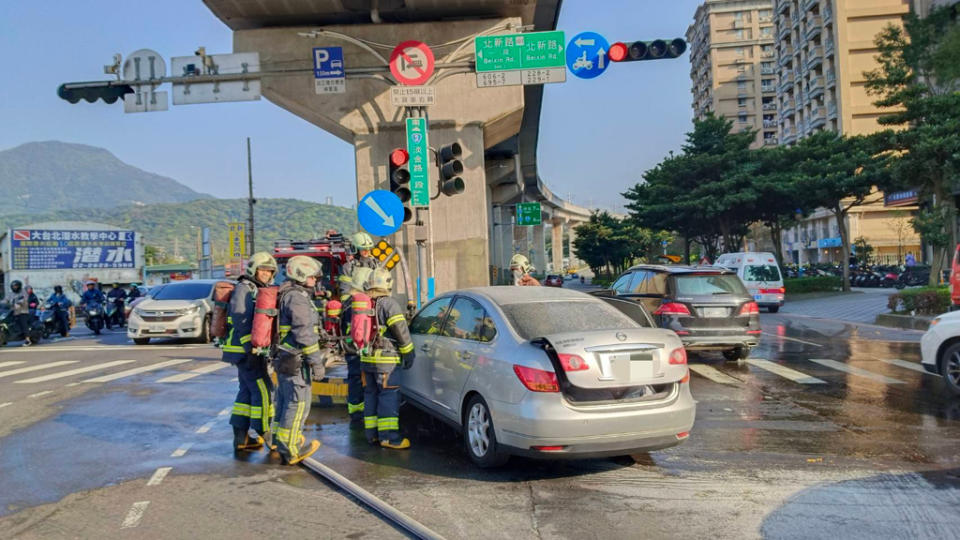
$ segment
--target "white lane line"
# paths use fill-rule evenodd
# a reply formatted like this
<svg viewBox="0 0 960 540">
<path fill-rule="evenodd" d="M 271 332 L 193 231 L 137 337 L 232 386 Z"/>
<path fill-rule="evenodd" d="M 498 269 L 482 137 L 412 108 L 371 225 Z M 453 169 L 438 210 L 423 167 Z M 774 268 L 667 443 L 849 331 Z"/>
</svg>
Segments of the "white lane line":
<svg viewBox="0 0 960 540">
<path fill-rule="evenodd" d="M 230 413 L 232 410 L 232 408 L 231 407 L 227 407 L 220 411 L 217 416 L 224 416 L 230 414 Z"/>
<path fill-rule="evenodd" d="M 783 377 L 800 384 L 826 384 L 825 380 L 810 376 L 796 370 L 764 359 L 754 358 L 749 358 L 745 361 L 751 365 Z"/>
<path fill-rule="evenodd" d="M 180 457 L 186 454 L 189 449 L 193 446 L 193 443 L 185 443 L 180 447 L 173 452 L 170 457 Z"/>
<path fill-rule="evenodd" d="M 189 372 L 171 376 L 158 380 L 157 383 L 172 383 L 181 382 L 209 373 L 232 366 L 231 364 L 224 362 L 215 362 L 208 365 L 200 367 Z"/>
<path fill-rule="evenodd" d="M 15 381 L 14 384 L 29 384 L 38 383 L 88 372 L 126 364 L 134 362 L 134 360 L 117 360 L 70 370 L 18 381 Z"/>
<path fill-rule="evenodd" d="M 883 362 L 903 368 L 915 371 L 921 373 L 929 375 L 935 375 L 932 373 L 930 373 L 919 364 L 898 359 L 881 359 Z"/>
<path fill-rule="evenodd" d="M 138 502 L 135 502 L 126 516 L 120 528 L 133 528 L 138 526 L 144 514 L 146 509 L 150 503 L 150 501 L 142 501 Z"/>
<path fill-rule="evenodd" d="M 818 347 L 823 347 L 823 345 L 816 343 L 795 338 L 784 336 L 780 336 L 772 334 L 766 332 L 762 332 L 763 335 L 779 339 L 791 341 Z"/>
<path fill-rule="evenodd" d="M 231 379 L 230 382 L 238 382 L 238 377 L 235 377 Z"/>
<path fill-rule="evenodd" d="M 742 382 L 708 365 L 696 364 L 690 364 L 688 366 L 690 370 L 712 381 L 723 384 L 729 384 L 736 385 Z"/>
<path fill-rule="evenodd" d="M 0 362 L 0 368 L 2 368 L 10 366 L 17 365 L 25 363 L 25 361 L 3 361 L 5 362 Z"/>
<path fill-rule="evenodd" d="M 52 390 L 45 390 L 47 391 L 43 391 L 36 393 L 28 395 L 28 398 L 35 398 L 50 394 L 54 393 L 53 392 Z"/>
<path fill-rule="evenodd" d="M 38 353 L 61 352 L 70 352 L 134 350 L 139 352 L 162 350 L 182 350 L 208 348 L 212 348 L 212 345 L 190 345 L 156 346 L 116 345 L 92 346 L 50 346 L 39 345 L 26 348 L 21 347 L 0 349 L 0 353 Z"/>
<path fill-rule="evenodd" d="M 135 368 L 104 376 L 88 379 L 81 382 L 88 383 L 104 383 L 141 373 L 147 372 L 191 361 L 190 359 L 175 359 L 147 366 Z"/>
<path fill-rule="evenodd" d="M 146 485 L 149 486 L 155 486 L 160 484 L 172 469 L 172 467 L 159 467 L 148 481 Z"/>
<path fill-rule="evenodd" d="M 859 376 L 887 384 L 904 384 L 904 382 L 899 380 L 881 375 L 864 369 L 851 366 L 841 362 L 827 359 L 810 359 L 812 362 L 844 372 Z"/>
<path fill-rule="evenodd" d="M 36 365 L 0 372 L 0 378 L 35 371 L 76 363 L 79 361 L 71 360 L 59 361 Z"/>
<path fill-rule="evenodd" d="M 0 403 L 0 408 L 3 408 L 12 404 L 12 402 L 3 402 L 5 403 Z"/>
<path fill-rule="evenodd" d="M 207 432 L 215 425 L 216 421 L 210 421 L 197 429 L 195 433 L 202 434 Z"/>
</svg>

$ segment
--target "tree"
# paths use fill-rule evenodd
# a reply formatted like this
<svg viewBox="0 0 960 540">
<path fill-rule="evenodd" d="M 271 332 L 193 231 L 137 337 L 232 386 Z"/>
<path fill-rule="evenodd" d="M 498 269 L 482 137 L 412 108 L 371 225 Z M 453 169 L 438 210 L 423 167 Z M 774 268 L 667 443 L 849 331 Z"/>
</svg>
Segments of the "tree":
<svg viewBox="0 0 960 540">
<path fill-rule="evenodd" d="M 911 218 L 904 211 L 898 211 L 893 213 L 891 217 L 885 221 L 888 229 L 896 235 L 897 241 L 897 264 L 903 264 L 903 248 L 905 239 L 909 228 L 911 228 L 912 222 Z"/>
<path fill-rule="evenodd" d="M 574 241 L 576 256 L 587 263 L 595 274 L 618 274 L 623 272 L 636 260 L 647 256 L 653 245 L 659 245 L 662 233 L 656 234 L 649 230 L 638 226 L 629 219 L 620 220 L 603 211 L 593 213 L 588 221 L 576 227 L 576 237 Z"/>
<path fill-rule="evenodd" d="M 913 227 L 935 251 L 931 262 L 930 285 L 936 285 L 950 249 L 957 241 L 955 232 L 956 212 L 952 194 L 960 169 L 960 85 L 960 27 L 954 19 L 950 8 L 942 8 L 921 19 L 913 14 L 907 15 L 903 28 L 888 26 L 875 39 L 879 52 L 879 68 L 866 74 L 868 92 L 878 98 L 875 104 L 890 111 L 879 119 L 880 124 L 908 128 L 884 133 L 885 149 L 897 158 L 890 171 L 898 187 L 919 189 L 922 198 L 930 201 L 913 219 Z"/>
<path fill-rule="evenodd" d="M 874 249 L 867 241 L 865 237 L 861 236 L 854 240 L 855 255 L 858 265 L 866 265 L 870 262 L 872 253 Z"/>
</svg>

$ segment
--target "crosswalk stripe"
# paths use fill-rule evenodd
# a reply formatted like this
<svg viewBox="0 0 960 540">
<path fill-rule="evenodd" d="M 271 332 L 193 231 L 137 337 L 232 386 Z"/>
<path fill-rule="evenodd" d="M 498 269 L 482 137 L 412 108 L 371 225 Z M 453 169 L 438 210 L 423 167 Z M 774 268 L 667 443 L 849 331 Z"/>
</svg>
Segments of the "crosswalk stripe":
<svg viewBox="0 0 960 540">
<path fill-rule="evenodd" d="M 805 374 L 793 369 L 764 359 L 754 358 L 747 358 L 745 361 L 749 364 L 760 369 L 770 372 L 783 377 L 800 384 L 826 384 L 826 381 Z"/>
<path fill-rule="evenodd" d="M 887 384 L 904 384 L 904 382 L 899 380 L 881 375 L 864 369 L 851 366 L 841 362 L 827 359 L 809 359 L 813 362 L 834 369 Z"/>
<path fill-rule="evenodd" d="M 135 368 L 99 377 L 88 379 L 81 382 L 88 383 L 103 383 L 138 374 L 165 368 L 171 366 L 192 361 L 189 359 L 175 359 L 147 366 Z"/>
<path fill-rule="evenodd" d="M 134 360 L 120 360 L 87 366 L 75 369 L 23 380 L 15 381 L 14 384 L 30 384 L 48 381 L 97 370 L 130 363 L 134 362 Z"/>
<path fill-rule="evenodd" d="M 12 404 L 12 402 L 3 402 L 5 403 L 0 403 L 0 408 L 3 408 Z"/>
<path fill-rule="evenodd" d="M 46 390 L 44 391 L 43 391 L 28 395 L 28 398 L 35 398 L 50 394 L 54 393 L 53 392 L 52 390 Z"/>
<path fill-rule="evenodd" d="M 0 368 L 2 368 L 10 366 L 17 365 L 25 363 L 25 361 L 3 361 L 5 362 L 0 362 Z"/>
<path fill-rule="evenodd" d="M 762 335 L 778 339 L 796 342 L 808 345 L 819 347 L 823 348 L 823 345 L 821 344 L 795 338 L 773 334 L 766 332 L 762 332 Z"/>
<path fill-rule="evenodd" d="M 0 378 L 2 378 L 14 375 L 56 367 L 77 363 L 79 361 L 71 360 L 65 361 L 57 361 L 44 364 L 35 365 L 16 369 L 2 372 L 0 372 Z"/>
<path fill-rule="evenodd" d="M 230 366 L 230 364 L 223 362 L 216 362 L 209 365 L 203 366 L 188 372 L 176 375 L 173 375 L 159 380 L 158 383 L 171 383 L 182 382 L 199 376 L 204 374 L 213 372 Z"/>
<path fill-rule="evenodd" d="M 931 374 L 919 364 L 898 359 L 881 359 L 883 362 L 900 367 L 918 372 L 925 374 Z"/>
<path fill-rule="evenodd" d="M 742 382 L 708 365 L 698 364 L 692 364 L 688 366 L 690 370 L 712 381 L 723 384 L 731 384 L 735 385 Z"/>
</svg>

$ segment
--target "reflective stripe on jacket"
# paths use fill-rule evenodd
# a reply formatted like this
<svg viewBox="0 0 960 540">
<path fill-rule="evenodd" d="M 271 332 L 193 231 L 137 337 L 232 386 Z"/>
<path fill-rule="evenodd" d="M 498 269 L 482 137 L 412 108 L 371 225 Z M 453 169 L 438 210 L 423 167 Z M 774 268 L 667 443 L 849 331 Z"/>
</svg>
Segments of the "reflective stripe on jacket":
<svg viewBox="0 0 960 540">
<path fill-rule="evenodd" d="M 414 347 L 404 313 L 398 303 L 390 297 L 378 297 L 376 301 L 375 309 L 380 337 L 375 344 L 367 347 L 365 351 L 361 353 L 361 361 L 364 371 L 386 373 L 392 372 L 401 361 L 402 357 L 409 355 L 414 355 Z"/>
<path fill-rule="evenodd" d="M 244 359 L 252 352 L 251 340 L 257 285 L 243 275 L 238 281 L 231 296 L 227 311 L 228 334 L 222 347 L 224 361 L 236 363 Z"/>
</svg>

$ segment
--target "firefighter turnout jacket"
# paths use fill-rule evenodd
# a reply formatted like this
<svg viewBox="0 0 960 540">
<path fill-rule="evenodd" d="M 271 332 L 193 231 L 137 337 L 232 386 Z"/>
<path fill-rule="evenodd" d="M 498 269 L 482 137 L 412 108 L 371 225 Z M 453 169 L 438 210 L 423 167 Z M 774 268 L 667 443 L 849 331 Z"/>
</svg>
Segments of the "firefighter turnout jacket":
<svg viewBox="0 0 960 540">
<path fill-rule="evenodd" d="M 278 353 L 273 363 L 277 372 L 292 376 L 299 372 L 303 363 L 308 364 L 314 372 L 322 373 L 324 364 L 317 331 L 319 320 L 318 314 L 312 302 L 312 291 L 291 281 L 286 281 L 280 289 L 279 313 L 278 317 L 279 341 Z"/>
<path fill-rule="evenodd" d="M 251 337 L 255 307 L 256 296 L 258 285 L 246 276 L 241 276 L 231 296 L 227 312 L 228 334 L 222 348 L 224 361 L 235 364 L 242 362 L 252 352 Z"/>
<path fill-rule="evenodd" d="M 361 362 L 363 366 L 363 372 L 390 373 L 401 363 L 401 357 L 414 356 L 414 347 L 404 313 L 398 303 L 389 296 L 382 296 L 375 299 L 376 305 L 375 310 L 379 335 L 373 344 L 368 345 L 361 354 Z"/>
</svg>

